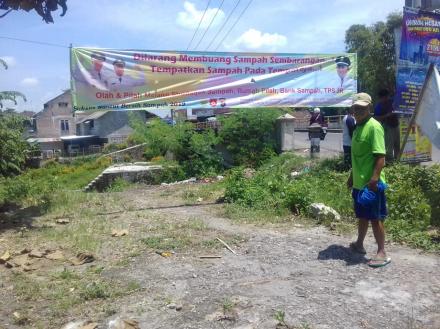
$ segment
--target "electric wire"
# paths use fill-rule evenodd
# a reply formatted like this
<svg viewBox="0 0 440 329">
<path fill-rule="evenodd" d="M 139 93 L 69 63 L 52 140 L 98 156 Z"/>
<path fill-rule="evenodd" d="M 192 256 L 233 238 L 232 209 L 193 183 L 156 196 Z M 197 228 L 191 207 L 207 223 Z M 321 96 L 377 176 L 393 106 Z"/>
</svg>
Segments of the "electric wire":
<svg viewBox="0 0 440 329">
<path fill-rule="evenodd" d="M 15 38 L 3 36 L 0 36 L 0 39 L 4 39 L 17 41 L 30 43 L 42 45 L 56 47 L 67 48 L 71 48 L 68 46 L 58 44 L 43 42 L 30 40 Z"/>
<path fill-rule="evenodd" d="M 194 49 L 195 51 L 203 40 L 205 36 L 212 24 L 221 8 L 222 8 L 224 1 L 225 0 L 222 0 L 222 1 L 219 7 L 218 7 L 216 12 L 208 26 L 205 30 L 205 31 L 201 38 L 195 47 Z"/>
<path fill-rule="evenodd" d="M 200 27 L 204 17 L 209 7 L 211 0 L 209 0 L 204 12 L 202 16 L 194 33 L 186 49 L 187 52 L 194 39 Z"/>
</svg>

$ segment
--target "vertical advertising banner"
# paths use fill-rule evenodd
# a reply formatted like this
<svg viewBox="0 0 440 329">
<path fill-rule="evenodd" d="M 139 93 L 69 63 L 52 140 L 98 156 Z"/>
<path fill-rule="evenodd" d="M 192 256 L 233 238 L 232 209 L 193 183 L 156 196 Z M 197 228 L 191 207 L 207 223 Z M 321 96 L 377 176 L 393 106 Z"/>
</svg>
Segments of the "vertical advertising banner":
<svg viewBox="0 0 440 329">
<path fill-rule="evenodd" d="M 396 112 L 407 114 L 412 114 L 417 103 L 419 95 L 429 68 L 430 63 L 434 63 L 438 68 L 440 65 L 440 15 L 431 12 L 419 11 L 415 9 L 405 8 L 404 13 L 401 39 L 399 57 L 397 61 L 397 84 L 395 101 L 395 105 Z"/>
<path fill-rule="evenodd" d="M 409 133 L 407 142 L 401 156 L 401 162 L 408 163 L 418 163 L 422 162 L 431 161 L 432 157 L 432 146 L 428 138 L 424 135 L 419 126 L 413 125 Z M 400 121 L 400 136 L 403 137 L 407 132 L 410 121 L 410 117 L 403 117 Z"/>
<path fill-rule="evenodd" d="M 71 48 L 71 80 L 74 111 L 112 110 L 132 110 L 203 109 L 311 106 L 321 106 L 344 107 L 350 106 L 352 95 L 357 92 L 357 54 L 306 54 L 199 52 L 97 49 L 89 48 Z"/>
</svg>

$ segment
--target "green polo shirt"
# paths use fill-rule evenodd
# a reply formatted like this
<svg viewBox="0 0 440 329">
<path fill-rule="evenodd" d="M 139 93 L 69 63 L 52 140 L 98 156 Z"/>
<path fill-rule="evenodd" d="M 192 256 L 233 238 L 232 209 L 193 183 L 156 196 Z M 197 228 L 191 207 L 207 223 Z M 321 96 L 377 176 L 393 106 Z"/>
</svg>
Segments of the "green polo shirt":
<svg viewBox="0 0 440 329">
<path fill-rule="evenodd" d="M 370 180 L 373 174 L 375 163 L 375 155 L 385 155 L 386 153 L 384 137 L 384 130 L 381 124 L 375 118 L 370 118 L 365 123 L 358 125 L 354 131 L 352 139 L 352 149 L 351 147 L 352 158 L 353 188 L 358 189 L 364 188 Z M 383 169 L 379 179 L 385 183 L 385 177 Z"/>
</svg>

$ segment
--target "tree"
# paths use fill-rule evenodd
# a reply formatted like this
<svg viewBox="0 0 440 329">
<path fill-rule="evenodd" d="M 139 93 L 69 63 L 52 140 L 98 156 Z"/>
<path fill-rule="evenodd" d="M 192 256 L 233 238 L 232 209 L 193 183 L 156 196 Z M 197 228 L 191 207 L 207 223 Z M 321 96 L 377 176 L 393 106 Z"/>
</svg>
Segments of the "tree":
<svg viewBox="0 0 440 329">
<path fill-rule="evenodd" d="M 26 119 L 22 116 L 14 113 L 13 109 L 8 109 L 4 112 L 0 112 L 0 176 L 11 176 L 20 173 L 25 163 L 31 146 L 23 139 L 23 134 Z M 26 100 L 24 95 L 15 91 L 2 91 L 0 94 L 0 110 L 3 106 L 3 101 L 7 100 L 12 101 L 17 104 L 16 98 L 21 96 L 25 102 Z M 0 62 L 6 70 L 8 68 L 7 64 L 4 60 L 0 60 Z"/>
<path fill-rule="evenodd" d="M 23 135 L 25 118 L 16 114 L 0 114 L 0 140 L 2 141 L 0 144 L 0 176 L 12 176 L 20 173 L 23 168 L 28 156 L 28 152 L 30 149 L 30 145 L 23 139 Z"/>
<path fill-rule="evenodd" d="M 401 13 L 391 13 L 387 18 L 387 22 L 378 22 L 370 26 L 360 25 L 352 25 L 346 32 L 345 38 L 346 48 L 347 52 L 354 52 L 358 54 L 358 78 L 360 91 L 366 92 L 374 97 L 380 89 L 387 89 L 391 91 L 395 89 L 396 64 L 394 36 L 394 29 L 401 26 L 403 18 Z"/>
<path fill-rule="evenodd" d="M 16 91 L 0 91 L 0 109 L 4 108 L 3 107 L 3 101 L 10 101 L 14 102 L 15 105 L 17 105 L 17 97 L 21 97 L 24 101 L 26 101 L 26 97 L 21 93 Z M 6 70 L 7 69 L 8 69 L 7 63 L 4 60 L 0 59 L 0 64 L 2 64 Z"/>
<path fill-rule="evenodd" d="M 54 23 L 51 12 L 58 10 L 58 6 L 61 6 L 62 12 L 60 16 L 64 16 L 67 10 L 67 0 L 0 0 L 0 10 L 4 10 L 7 11 L 0 16 L 2 18 L 9 14 L 13 10 L 24 10 L 28 12 L 34 9 L 43 19 L 47 23 Z"/>
</svg>

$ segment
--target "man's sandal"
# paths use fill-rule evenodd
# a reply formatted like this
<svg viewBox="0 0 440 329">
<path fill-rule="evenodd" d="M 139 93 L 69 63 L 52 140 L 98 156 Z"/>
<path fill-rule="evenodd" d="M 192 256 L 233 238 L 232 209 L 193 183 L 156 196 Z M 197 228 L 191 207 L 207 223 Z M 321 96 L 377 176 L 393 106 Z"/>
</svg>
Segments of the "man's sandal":
<svg viewBox="0 0 440 329">
<path fill-rule="evenodd" d="M 382 267 L 386 266 L 387 265 L 391 262 L 391 258 L 389 257 L 385 258 L 373 258 L 368 262 L 368 266 L 375 268 Z"/>
</svg>

